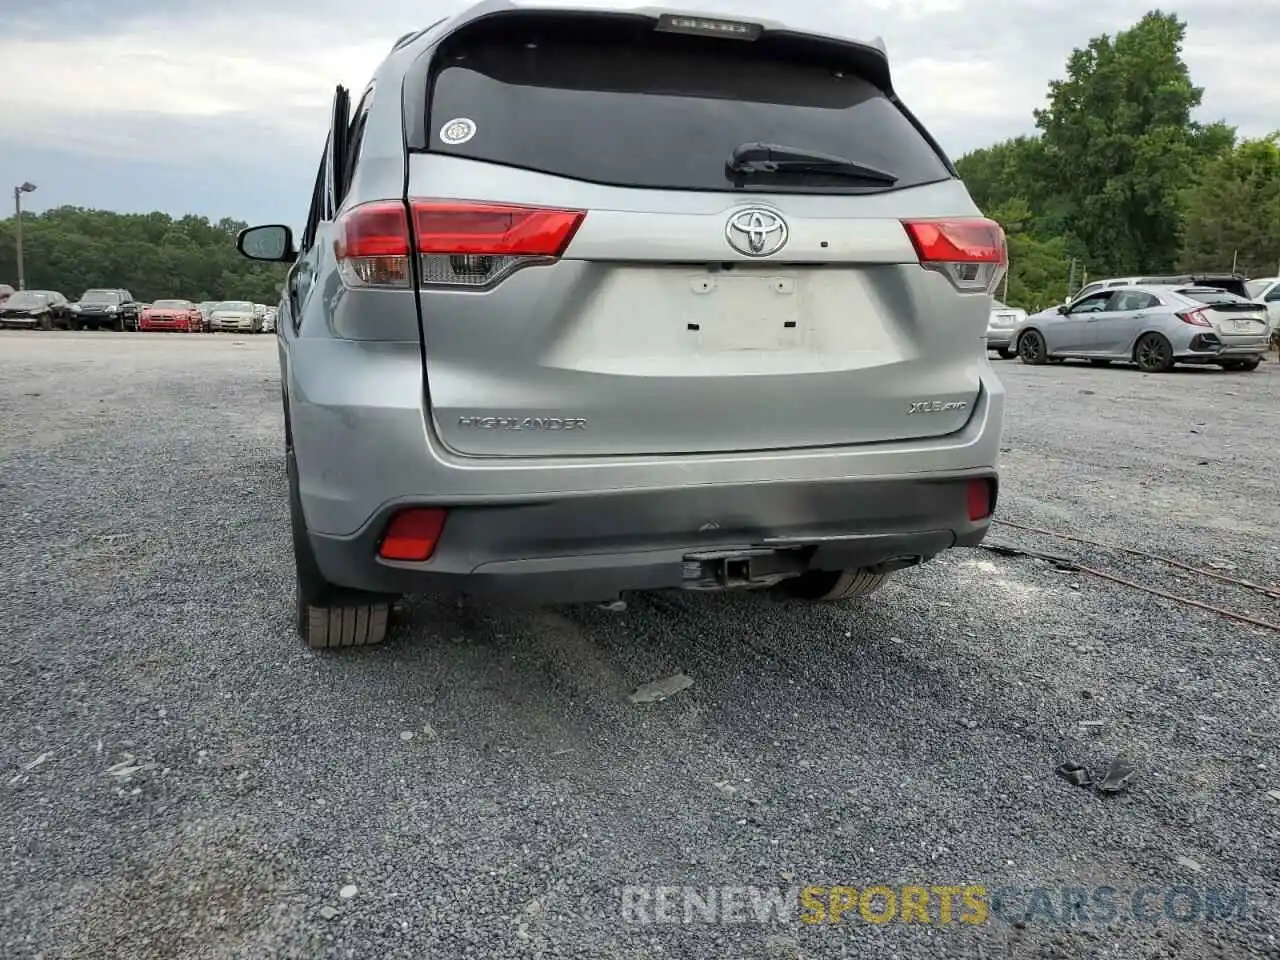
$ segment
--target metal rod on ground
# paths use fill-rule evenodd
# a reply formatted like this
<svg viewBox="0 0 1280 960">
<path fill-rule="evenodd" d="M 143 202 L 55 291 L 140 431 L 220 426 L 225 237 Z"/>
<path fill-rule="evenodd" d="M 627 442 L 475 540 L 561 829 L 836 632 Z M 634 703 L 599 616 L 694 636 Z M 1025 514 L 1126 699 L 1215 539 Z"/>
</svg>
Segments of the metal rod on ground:
<svg viewBox="0 0 1280 960">
<path fill-rule="evenodd" d="M 1237 622 L 1263 629 L 1280 632 L 1280 625 L 1257 619 L 1192 599 L 1144 585 L 1062 558 L 1001 544 L 983 543 L 980 548 L 1008 555 L 1022 555 L 1054 563 L 1065 569 L 1085 573 L 1142 592 L 1219 615 Z"/>
<path fill-rule="evenodd" d="M 1058 532 L 997 518 L 994 523 L 1028 532 L 1047 536 L 1062 540 L 1129 554 L 1157 561 L 1195 574 L 1252 590 L 1273 598 L 1280 599 L 1280 591 L 1240 578 L 1228 576 L 1184 563 L 1180 561 L 1141 550 L 1116 544 L 1110 544 L 1073 535 Z"/>
</svg>

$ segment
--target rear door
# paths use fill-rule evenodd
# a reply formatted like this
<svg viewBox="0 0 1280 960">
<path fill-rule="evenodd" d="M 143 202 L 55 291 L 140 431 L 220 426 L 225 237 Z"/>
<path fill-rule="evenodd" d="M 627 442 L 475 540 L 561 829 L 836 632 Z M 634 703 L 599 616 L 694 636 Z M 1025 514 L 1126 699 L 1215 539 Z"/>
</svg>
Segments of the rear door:
<svg viewBox="0 0 1280 960">
<path fill-rule="evenodd" d="M 817 447 L 933 437 L 957 431 L 970 419 L 986 364 L 983 342 L 994 288 L 1003 272 L 1004 236 L 979 213 L 947 162 L 908 114 L 869 79 L 765 45 L 631 29 L 547 27 L 526 16 L 516 28 L 480 30 L 448 40 L 428 96 L 429 149 L 410 156 L 408 198 L 420 255 L 420 304 L 428 388 L 435 429 L 449 447 L 466 454 L 496 456 L 651 454 Z M 734 149 L 755 141 L 837 156 L 874 169 L 858 176 L 727 171 Z M 952 222 L 909 228 L 904 219 L 951 218 Z M 964 264 L 921 266 L 921 255 Z"/>
<path fill-rule="evenodd" d="M 1090 318 L 1089 328 L 1091 335 L 1092 353 L 1128 356 L 1135 339 L 1147 322 L 1150 310 L 1160 305 L 1159 300 L 1150 293 L 1140 290 L 1118 290 L 1105 311 Z"/>
</svg>

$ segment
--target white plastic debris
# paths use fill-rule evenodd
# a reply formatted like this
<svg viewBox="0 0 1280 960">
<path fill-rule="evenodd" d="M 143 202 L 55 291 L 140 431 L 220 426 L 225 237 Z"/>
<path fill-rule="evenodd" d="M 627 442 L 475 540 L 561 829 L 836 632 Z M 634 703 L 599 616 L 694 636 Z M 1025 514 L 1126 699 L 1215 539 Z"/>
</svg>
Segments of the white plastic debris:
<svg viewBox="0 0 1280 960">
<path fill-rule="evenodd" d="M 358 887 L 353 884 L 347 884 L 340 889 L 339 893 L 339 897 L 344 900 L 352 899 L 358 892 Z"/>
<path fill-rule="evenodd" d="M 42 753 L 29 763 L 25 765 L 23 769 L 29 771 L 35 769 L 43 764 L 55 754 L 52 750 Z"/>
<path fill-rule="evenodd" d="M 693 679 L 682 673 L 678 673 L 666 678 L 641 685 L 627 699 L 633 704 L 641 704 L 661 702 L 693 686 Z"/>
</svg>

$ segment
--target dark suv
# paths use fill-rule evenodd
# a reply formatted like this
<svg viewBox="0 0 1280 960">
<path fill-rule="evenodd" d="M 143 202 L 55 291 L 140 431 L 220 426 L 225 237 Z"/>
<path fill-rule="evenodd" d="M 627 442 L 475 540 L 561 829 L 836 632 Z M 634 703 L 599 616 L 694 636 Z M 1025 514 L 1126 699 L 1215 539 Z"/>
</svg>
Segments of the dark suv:
<svg viewBox="0 0 1280 960">
<path fill-rule="evenodd" d="M 84 292 L 78 302 L 71 304 L 65 323 L 72 330 L 108 328 L 118 331 L 137 328 L 139 305 L 127 289 L 92 289 Z"/>
</svg>

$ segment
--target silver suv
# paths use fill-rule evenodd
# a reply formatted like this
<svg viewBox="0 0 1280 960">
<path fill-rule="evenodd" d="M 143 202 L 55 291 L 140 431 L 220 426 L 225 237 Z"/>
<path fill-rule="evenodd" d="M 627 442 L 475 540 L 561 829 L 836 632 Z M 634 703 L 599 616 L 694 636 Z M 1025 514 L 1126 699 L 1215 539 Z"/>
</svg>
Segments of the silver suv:
<svg viewBox="0 0 1280 960">
<path fill-rule="evenodd" d="M 1008 256 L 1001 228 L 981 216 L 944 152 L 894 95 L 883 45 L 799 32 L 777 23 L 596 7 L 492 0 L 398 41 L 353 110 L 340 87 L 304 231 L 271 224 L 244 230 L 237 247 L 252 259 L 291 262 L 277 323 L 301 635 L 314 647 L 349 646 L 382 640 L 392 600 L 403 593 L 461 594 L 545 603 L 614 601 L 624 591 L 774 587 L 809 601 L 869 594 L 893 571 L 983 539 L 994 507 L 1003 391 L 985 355 L 984 331 Z"/>
</svg>

